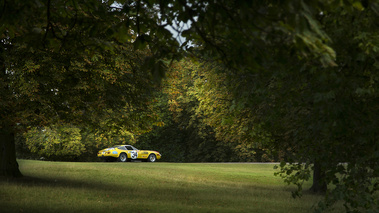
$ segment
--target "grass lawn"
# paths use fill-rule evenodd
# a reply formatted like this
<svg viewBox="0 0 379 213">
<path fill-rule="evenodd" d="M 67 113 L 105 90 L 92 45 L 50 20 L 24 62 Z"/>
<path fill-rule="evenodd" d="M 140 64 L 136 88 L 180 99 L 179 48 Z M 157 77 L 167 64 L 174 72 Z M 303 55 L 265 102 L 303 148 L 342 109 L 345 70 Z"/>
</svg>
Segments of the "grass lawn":
<svg viewBox="0 0 379 213">
<path fill-rule="evenodd" d="M 19 160 L 20 169 L 25 178 L 10 180 L 0 178 L 0 212 L 106 212 L 250 212 L 302 212 L 312 212 L 311 208 L 321 197 L 305 193 L 301 199 L 292 199 L 291 194 L 292 187 L 287 186 L 281 178 L 273 176 L 274 170 L 272 164 L 242 164 L 220 163 L 142 163 L 138 162 L 126 163 L 78 163 Z M 306 188 L 310 187 L 310 183 L 306 183 Z"/>
</svg>

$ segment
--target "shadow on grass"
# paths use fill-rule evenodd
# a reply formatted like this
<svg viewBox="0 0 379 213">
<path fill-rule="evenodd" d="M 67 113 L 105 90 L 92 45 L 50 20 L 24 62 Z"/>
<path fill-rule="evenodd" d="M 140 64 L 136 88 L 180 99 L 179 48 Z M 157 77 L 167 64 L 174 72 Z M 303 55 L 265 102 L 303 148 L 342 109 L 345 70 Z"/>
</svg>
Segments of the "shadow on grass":
<svg viewBox="0 0 379 213">
<path fill-rule="evenodd" d="M 109 185 L 101 183 L 86 182 L 85 180 L 76 180 L 64 178 L 45 178 L 47 177 L 41 178 L 37 177 L 23 176 L 24 177 L 12 178 L 0 177 L 0 184 L 16 184 L 20 186 L 33 186 L 40 187 L 38 186 L 53 187 L 78 188 L 101 189 L 109 187 Z"/>
<path fill-rule="evenodd" d="M 111 182 L 106 179 L 89 179 L 84 176 L 71 178 L 70 176 L 40 177 L 27 176 L 20 178 L 0 178 L 0 212 L 4 213 L 9 212 L 104 212 L 121 212 L 126 209 L 131 209 L 135 212 L 273 212 L 287 205 L 288 199 L 280 200 L 285 196 L 290 198 L 292 187 L 284 186 L 258 185 L 251 181 L 241 186 L 227 183 L 189 182 L 184 179 L 172 179 L 162 176 L 155 176 L 147 174 L 149 176 L 146 182 L 121 175 L 119 181 Z M 288 212 L 303 212 L 310 207 L 297 207 L 295 205 L 288 207 Z M 8 188 L 14 192 L 5 192 L 3 185 L 16 186 Z M 301 211 L 291 211 L 297 208 Z M 82 193 L 78 196 L 73 193 Z"/>
<path fill-rule="evenodd" d="M 42 177 L 44 178 L 28 176 L 22 176 L 24 177 L 10 178 L 4 177 L 0 177 L 0 185 L 5 184 L 15 184 L 22 187 L 25 186 L 31 187 L 32 186 L 38 187 L 40 186 L 56 188 L 62 187 L 64 188 L 98 190 L 107 190 L 111 187 L 115 188 L 129 190 L 128 185 L 133 185 L 132 180 L 125 178 L 125 184 L 104 182 L 99 181 L 99 182 L 88 181 L 84 178 L 81 180 L 77 180 L 68 178 L 56 177 Z M 253 188 L 258 191 L 266 191 L 279 190 L 277 188 L 262 186 L 253 185 L 244 189 Z M 198 182 L 198 184 L 205 184 L 203 185 L 214 189 L 221 188 L 226 189 L 228 188 L 237 189 L 233 186 L 225 186 L 225 184 L 214 184 L 207 186 L 206 183 Z M 169 190 L 173 187 L 166 188 L 167 184 L 158 184 L 153 187 L 149 186 L 142 186 L 142 188 L 148 188 L 160 190 Z M 295 188 L 284 185 L 283 187 L 279 187 L 282 191 L 286 191 L 290 193 Z M 191 185 L 184 180 L 182 181 L 175 181 L 179 186 L 178 188 L 182 188 L 186 185 Z M 157 178 L 150 181 L 155 182 L 161 182 L 162 179 Z M 307 190 L 302 193 L 305 194 L 314 194 Z M 178 183 L 183 182 L 182 186 Z"/>
</svg>

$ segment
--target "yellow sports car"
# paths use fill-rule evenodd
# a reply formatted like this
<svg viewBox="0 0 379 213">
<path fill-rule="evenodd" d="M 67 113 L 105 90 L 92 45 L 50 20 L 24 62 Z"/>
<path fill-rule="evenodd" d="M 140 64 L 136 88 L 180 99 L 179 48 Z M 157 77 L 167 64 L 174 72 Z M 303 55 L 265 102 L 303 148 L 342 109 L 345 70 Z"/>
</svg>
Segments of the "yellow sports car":
<svg viewBox="0 0 379 213">
<path fill-rule="evenodd" d="M 145 160 L 150 162 L 154 162 L 162 157 L 160 153 L 156 151 L 144 150 L 139 150 L 136 148 L 130 145 L 117 145 L 110 148 L 108 148 L 101 150 L 97 153 L 97 156 L 101 159 L 105 161 L 112 161 L 116 160 L 120 162 L 126 162 L 129 160 Z"/>
</svg>

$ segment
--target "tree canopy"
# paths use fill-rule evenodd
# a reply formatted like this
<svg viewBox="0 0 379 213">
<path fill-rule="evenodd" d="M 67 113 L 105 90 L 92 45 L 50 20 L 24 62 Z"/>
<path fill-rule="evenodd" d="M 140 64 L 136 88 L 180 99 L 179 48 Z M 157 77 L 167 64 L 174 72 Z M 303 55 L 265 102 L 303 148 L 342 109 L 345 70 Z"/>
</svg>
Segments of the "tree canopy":
<svg viewBox="0 0 379 213">
<path fill-rule="evenodd" d="M 126 3 L 121 6 L 113 1 L 59 1 L 50 0 L 46 1 L 2 1 L 0 5 L 1 10 L 0 19 L 0 57 L 1 65 L 0 92 L 1 96 L 0 105 L 0 131 L 5 140 L 1 140 L 3 148 L 0 157 L 2 161 L 1 175 L 20 175 L 15 158 L 14 150 L 12 152 L 14 134 L 33 126 L 41 127 L 66 122 L 76 125 L 91 125 L 96 128 L 115 129 L 126 128 L 130 131 L 140 133 L 150 129 L 156 118 L 151 110 L 151 98 L 156 85 L 155 81 L 163 75 L 166 66 L 163 60 L 173 58 L 177 51 L 177 43 L 169 31 L 159 24 L 155 9 L 136 2 Z M 166 45 L 162 49 L 163 41 Z"/>
<path fill-rule="evenodd" d="M 333 183 L 337 188 L 329 189 L 326 203 L 320 205 L 320 210 L 339 199 L 345 199 L 347 211 L 356 210 L 362 207 L 377 208 L 377 200 L 374 195 L 378 188 L 378 119 L 378 33 L 378 3 L 374 1 L 257 1 L 253 2 L 239 1 L 194 1 L 183 3 L 174 14 L 180 14 L 176 18 L 184 22 L 192 20 L 191 28 L 182 34 L 199 46 L 192 53 L 196 56 L 200 55 L 206 60 L 224 64 L 225 69 L 220 70 L 213 85 L 203 95 L 211 94 L 213 98 L 202 102 L 202 106 L 207 107 L 210 121 L 221 134 L 236 138 L 254 136 L 247 140 L 256 143 L 264 142 L 271 148 L 289 153 L 288 164 L 282 163 L 278 174 L 285 178 L 287 182 L 296 184 L 301 190 L 303 180 L 309 180 L 311 169 L 315 171 L 313 191 L 327 191 L 327 185 Z"/>
<path fill-rule="evenodd" d="M 199 108 L 208 115 L 206 119 L 214 128 L 216 134 L 240 140 L 244 138 L 255 144 L 265 144 L 273 150 L 280 150 L 287 153 L 288 164 L 282 163 L 278 174 L 285 178 L 288 183 L 294 183 L 301 189 L 303 180 L 308 180 L 311 176 L 311 170 L 315 171 L 313 191 L 325 191 L 332 182 L 337 188 L 327 190 L 328 195 L 325 203 L 320 203 L 320 209 L 328 207 L 338 199 L 346 200 L 346 211 L 354 211 L 362 207 L 375 209 L 378 204 L 374 194 L 378 189 L 378 119 L 378 68 L 377 64 L 378 50 L 378 3 L 374 1 L 269 1 L 180 1 L 176 4 L 171 2 L 166 5 L 172 11 L 165 16 L 169 20 L 192 22 L 190 28 L 182 32 L 186 38 L 194 43 L 196 47 L 187 49 L 196 57 L 200 56 L 204 60 L 225 66 L 214 75 L 210 75 L 210 80 L 213 84 L 201 94 Z"/>
</svg>

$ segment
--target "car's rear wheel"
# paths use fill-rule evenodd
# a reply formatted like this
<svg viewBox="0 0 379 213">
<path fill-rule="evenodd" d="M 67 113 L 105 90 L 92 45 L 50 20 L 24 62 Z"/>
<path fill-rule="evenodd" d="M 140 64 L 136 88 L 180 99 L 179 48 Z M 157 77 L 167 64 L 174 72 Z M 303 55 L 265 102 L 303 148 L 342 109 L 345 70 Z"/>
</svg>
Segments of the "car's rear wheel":
<svg viewBox="0 0 379 213">
<path fill-rule="evenodd" d="M 156 160 L 156 155 L 154 154 L 150 154 L 148 157 L 148 161 L 151 162 L 155 162 Z"/>
<path fill-rule="evenodd" d="M 118 158 L 118 161 L 121 162 L 127 162 L 128 158 L 127 159 L 127 154 L 125 153 L 121 153 Z"/>
</svg>

